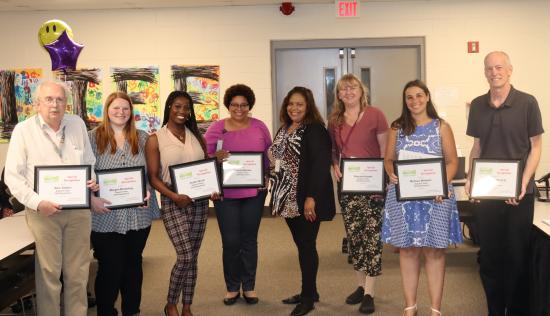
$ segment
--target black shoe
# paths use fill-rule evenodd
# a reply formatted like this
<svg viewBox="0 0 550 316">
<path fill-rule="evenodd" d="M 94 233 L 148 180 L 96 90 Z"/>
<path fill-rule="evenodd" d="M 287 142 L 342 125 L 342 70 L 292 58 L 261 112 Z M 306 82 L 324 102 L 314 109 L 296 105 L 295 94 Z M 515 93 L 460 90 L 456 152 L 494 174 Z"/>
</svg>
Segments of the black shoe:
<svg viewBox="0 0 550 316">
<path fill-rule="evenodd" d="M 355 291 L 346 298 L 346 303 L 352 305 L 361 303 L 363 301 L 364 293 L 364 288 L 360 286 L 355 290 Z"/>
<path fill-rule="evenodd" d="M 352 264 L 353 262 L 353 261 L 352 257 L 349 253 L 347 259 L 348 264 Z"/>
<path fill-rule="evenodd" d="M 223 303 L 228 306 L 236 303 L 240 296 L 240 292 L 238 292 L 236 296 L 229 298 L 225 298 L 223 299 Z"/>
<path fill-rule="evenodd" d="M 285 304 L 299 304 L 301 301 L 301 295 L 299 294 L 297 294 L 282 300 L 282 303 Z M 319 295 L 320 294 L 316 293 L 313 298 L 314 302 L 319 302 Z"/>
<path fill-rule="evenodd" d="M 342 241 L 342 250 L 341 248 L 342 253 L 348 253 L 348 242 L 346 237 L 344 237 Z"/>
<path fill-rule="evenodd" d="M 368 294 L 364 296 L 360 306 L 359 308 L 359 312 L 365 314 L 369 314 L 374 313 L 375 309 L 373 297 L 370 295 Z"/>
<path fill-rule="evenodd" d="M 296 306 L 291 313 L 290 316 L 300 316 L 308 314 L 308 313 L 314 309 L 314 304 L 312 303 L 302 303 L 302 302 L 297 305 Z"/>
<path fill-rule="evenodd" d="M 247 297 L 244 293 L 244 291 L 242 295 L 247 304 L 254 305 L 252 304 L 257 304 L 259 302 L 259 298 L 257 297 Z"/>
</svg>

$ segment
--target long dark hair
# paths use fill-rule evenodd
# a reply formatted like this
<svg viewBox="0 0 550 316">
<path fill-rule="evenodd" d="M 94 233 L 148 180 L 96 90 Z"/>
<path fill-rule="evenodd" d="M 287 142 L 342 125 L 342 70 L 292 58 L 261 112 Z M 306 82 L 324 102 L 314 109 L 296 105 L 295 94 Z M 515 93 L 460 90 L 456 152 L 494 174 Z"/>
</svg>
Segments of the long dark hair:
<svg viewBox="0 0 550 316">
<path fill-rule="evenodd" d="M 280 121 L 283 125 L 287 127 L 291 125 L 292 121 L 290 117 L 287 112 L 287 108 L 292 95 L 297 93 L 303 96 L 306 102 L 306 111 L 304 119 L 302 123 L 305 125 L 314 123 L 318 123 L 324 126 L 324 121 L 321 115 L 318 110 L 314 100 L 313 94 L 311 90 L 307 88 L 299 86 L 296 86 L 289 91 L 283 101 L 280 113 Z"/>
<path fill-rule="evenodd" d="M 416 123 L 409 110 L 406 103 L 406 90 L 412 87 L 417 87 L 421 89 L 429 98 L 426 109 L 428 117 L 435 119 L 440 119 L 434 106 L 432 100 L 430 92 L 428 88 L 425 83 L 418 79 L 408 82 L 404 87 L 402 95 L 402 112 L 399 118 L 392 122 L 391 127 L 395 129 L 401 128 L 405 135 L 410 135 L 414 133 L 416 128 Z"/>
<path fill-rule="evenodd" d="M 205 158 L 207 151 L 205 142 L 198 128 L 193 103 L 192 97 L 188 93 L 184 91 L 172 91 L 166 100 L 164 110 L 164 115 L 162 125 L 163 126 L 167 124 L 169 119 L 170 111 L 172 105 L 177 98 L 181 97 L 185 98 L 189 101 L 190 109 L 190 115 L 184 124 L 192 133 L 196 137 L 205 153 Z"/>
</svg>

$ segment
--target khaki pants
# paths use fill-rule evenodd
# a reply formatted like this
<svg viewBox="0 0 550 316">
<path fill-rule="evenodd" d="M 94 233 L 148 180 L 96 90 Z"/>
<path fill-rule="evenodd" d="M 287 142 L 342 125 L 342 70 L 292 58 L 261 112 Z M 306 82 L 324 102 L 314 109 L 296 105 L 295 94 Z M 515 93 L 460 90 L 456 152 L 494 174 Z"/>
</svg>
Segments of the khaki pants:
<svg viewBox="0 0 550 316">
<path fill-rule="evenodd" d="M 35 274 L 38 315 L 43 316 L 60 316 L 60 296 L 61 288 L 60 275 L 63 270 L 64 315 L 71 316 L 87 316 L 87 294 L 86 287 L 88 278 L 90 257 L 89 258 L 91 225 L 91 215 L 89 210 L 64 210 L 60 213 L 47 217 L 40 214 L 35 211 L 27 209 L 27 224 L 35 239 L 36 251 Z"/>
</svg>

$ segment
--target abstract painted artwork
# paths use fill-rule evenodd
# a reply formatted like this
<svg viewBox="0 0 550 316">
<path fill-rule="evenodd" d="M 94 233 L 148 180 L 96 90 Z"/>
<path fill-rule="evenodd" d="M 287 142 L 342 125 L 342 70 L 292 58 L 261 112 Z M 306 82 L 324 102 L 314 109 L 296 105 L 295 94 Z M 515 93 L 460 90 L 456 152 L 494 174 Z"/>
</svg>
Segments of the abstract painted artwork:
<svg viewBox="0 0 550 316">
<path fill-rule="evenodd" d="M 219 85 L 220 67 L 213 65 L 174 65 L 171 67 L 172 73 L 173 90 L 185 91 L 189 93 L 193 99 L 195 114 L 198 122 L 209 122 L 219 120 L 219 106 L 220 98 Z"/>
<path fill-rule="evenodd" d="M 58 79 L 66 82 L 70 92 L 67 103 L 67 112 L 80 116 L 84 121 L 88 129 L 92 129 L 101 122 L 103 114 L 103 103 L 102 99 L 103 95 L 101 83 L 101 71 L 95 67 L 91 69 L 87 69 L 67 70 L 63 72 L 57 72 Z"/>
<path fill-rule="evenodd" d="M 143 130 L 149 133 L 153 133 L 159 129 L 162 122 L 161 114 L 159 80 L 159 67 L 132 67 L 128 68 L 116 67 L 111 68 L 111 76 L 114 82 L 114 88 L 118 91 L 126 92 L 130 97 L 134 106 L 134 111 L 136 128 Z"/>
<path fill-rule="evenodd" d="M 24 120 L 28 117 L 34 114 L 33 103 L 33 99 L 35 91 L 39 84 L 42 78 L 42 69 L 38 68 L 25 68 L 27 69 L 4 70 L 0 70 L 0 143 L 7 143 L 11 136 L 11 132 L 17 123 Z"/>
</svg>

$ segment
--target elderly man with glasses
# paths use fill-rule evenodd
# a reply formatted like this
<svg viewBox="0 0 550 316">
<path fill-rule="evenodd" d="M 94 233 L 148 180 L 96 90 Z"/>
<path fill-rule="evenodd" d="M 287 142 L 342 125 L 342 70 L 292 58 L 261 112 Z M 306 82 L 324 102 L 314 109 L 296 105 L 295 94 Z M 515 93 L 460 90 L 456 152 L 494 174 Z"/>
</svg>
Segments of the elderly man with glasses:
<svg viewBox="0 0 550 316">
<path fill-rule="evenodd" d="M 53 82 L 44 82 L 37 88 L 35 104 L 38 113 L 17 125 L 13 131 L 7 155 L 5 180 L 11 192 L 26 208 L 27 223 L 35 239 L 36 251 L 35 272 L 38 314 L 42 316 L 60 316 L 61 271 L 63 271 L 64 315 L 83 316 L 87 314 L 87 294 L 86 287 L 88 278 L 91 223 L 90 209 L 64 209 L 57 203 L 45 199 L 34 191 L 34 167 L 41 165 L 95 165 L 95 160 L 84 123 L 79 117 L 65 113 L 67 101 L 65 88 L 62 84 Z M 86 183 L 90 189 L 98 190 L 95 180 L 90 180 Z M 100 205 L 97 198 L 92 197 L 92 203 Z"/>
</svg>

